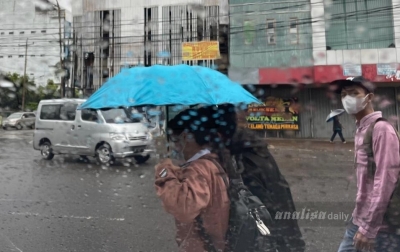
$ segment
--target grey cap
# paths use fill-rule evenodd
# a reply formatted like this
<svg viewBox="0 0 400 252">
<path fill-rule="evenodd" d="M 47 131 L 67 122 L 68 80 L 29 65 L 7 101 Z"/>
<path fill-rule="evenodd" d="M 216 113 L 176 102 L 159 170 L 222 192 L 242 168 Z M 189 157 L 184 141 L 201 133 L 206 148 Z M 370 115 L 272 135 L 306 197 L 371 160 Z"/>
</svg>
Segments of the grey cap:
<svg viewBox="0 0 400 252">
<path fill-rule="evenodd" d="M 358 77 L 350 77 L 346 79 L 332 81 L 331 84 L 335 86 L 335 90 L 334 90 L 336 93 L 340 94 L 343 88 L 356 85 L 361 87 L 364 88 L 367 92 L 372 93 L 373 93 L 375 88 L 373 84 L 368 80 L 361 76 L 356 76 Z"/>
</svg>

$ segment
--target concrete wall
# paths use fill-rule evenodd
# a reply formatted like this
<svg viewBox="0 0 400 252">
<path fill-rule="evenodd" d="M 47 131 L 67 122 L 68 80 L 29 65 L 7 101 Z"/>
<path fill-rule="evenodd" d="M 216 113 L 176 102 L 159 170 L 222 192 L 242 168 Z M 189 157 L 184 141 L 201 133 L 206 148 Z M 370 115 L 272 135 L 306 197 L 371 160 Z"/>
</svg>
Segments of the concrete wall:
<svg viewBox="0 0 400 252">
<path fill-rule="evenodd" d="M 51 11 L 47 13 L 35 11 L 35 6 L 33 1 L 29 0 L 0 0 L 0 21 L 1 25 L 0 32 L 0 72 L 15 72 L 22 75 L 24 72 L 26 39 L 28 39 L 27 75 L 31 78 L 34 78 L 37 85 L 46 85 L 48 79 L 52 79 L 56 83 L 60 83 L 60 78 L 55 75 L 50 66 L 53 66 L 60 61 L 59 36 L 59 28 L 58 15 L 57 11 Z"/>
</svg>

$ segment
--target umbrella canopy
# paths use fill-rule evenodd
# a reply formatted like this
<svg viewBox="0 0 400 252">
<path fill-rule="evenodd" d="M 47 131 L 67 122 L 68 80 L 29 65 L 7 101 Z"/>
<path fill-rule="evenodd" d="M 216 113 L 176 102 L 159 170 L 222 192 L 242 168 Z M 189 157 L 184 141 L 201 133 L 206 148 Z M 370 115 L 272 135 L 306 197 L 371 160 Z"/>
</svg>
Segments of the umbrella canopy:
<svg viewBox="0 0 400 252">
<path fill-rule="evenodd" d="M 214 105 L 228 103 L 233 104 L 246 103 L 244 104 L 256 103 L 260 103 L 254 96 L 244 89 L 241 85 L 231 81 L 228 77 L 217 71 L 204 67 L 198 66 L 180 65 L 172 66 L 157 65 L 150 67 L 138 67 L 122 70 L 121 73 L 110 79 L 85 102 L 78 109 L 94 109 L 120 107 L 122 106 L 126 107 L 146 105 L 190 105 L 201 104 Z"/>
<path fill-rule="evenodd" d="M 335 109 L 337 110 L 332 110 L 330 114 L 327 116 L 326 121 L 327 122 L 328 122 L 332 121 L 335 116 L 338 116 L 344 113 L 346 111 L 343 109 Z"/>
</svg>

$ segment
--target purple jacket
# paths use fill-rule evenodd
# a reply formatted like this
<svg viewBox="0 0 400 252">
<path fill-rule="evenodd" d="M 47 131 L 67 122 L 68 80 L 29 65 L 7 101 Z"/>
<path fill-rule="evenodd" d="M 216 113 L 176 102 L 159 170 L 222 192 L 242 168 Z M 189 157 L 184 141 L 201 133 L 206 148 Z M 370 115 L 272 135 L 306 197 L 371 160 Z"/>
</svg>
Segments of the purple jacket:
<svg viewBox="0 0 400 252">
<path fill-rule="evenodd" d="M 399 175 L 400 169 L 399 141 L 396 133 L 392 126 L 387 122 L 378 122 L 375 126 L 373 133 L 373 145 L 374 159 L 376 163 L 376 172 L 374 177 L 368 174 L 367 165 L 367 156 L 365 152 L 362 148 L 363 138 L 370 124 L 382 116 L 382 112 L 375 112 L 364 117 L 357 125 L 357 129 L 355 137 L 355 163 L 357 178 L 357 189 L 356 206 L 353 215 L 353 221 L 355 225 L 359 226 L 359 232 L 369 238 L 375 238 L 378 232 L 387 230 L 387 226 L 384 221 L 384 215 L 391 196 L 393 192 Z"/>
</svg>

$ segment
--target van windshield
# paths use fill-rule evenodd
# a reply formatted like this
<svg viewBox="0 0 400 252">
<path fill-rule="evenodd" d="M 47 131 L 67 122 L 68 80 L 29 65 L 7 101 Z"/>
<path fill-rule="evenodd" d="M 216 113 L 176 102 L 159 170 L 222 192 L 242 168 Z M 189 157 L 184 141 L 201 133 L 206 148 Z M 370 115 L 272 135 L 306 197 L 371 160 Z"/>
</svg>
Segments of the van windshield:
<svg viewBox="0 0 400 252">
<path fill-rule="evenodd" d="M 135 119 L 129 116 L 129 114 L 127 110 L 123 108 L 118 108 L 116 109 L 102 109 L 100 110 L 107 124 L 108 123 L 136 123 L 141 122 L 141 120 Z"/>
</svg>

